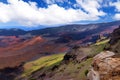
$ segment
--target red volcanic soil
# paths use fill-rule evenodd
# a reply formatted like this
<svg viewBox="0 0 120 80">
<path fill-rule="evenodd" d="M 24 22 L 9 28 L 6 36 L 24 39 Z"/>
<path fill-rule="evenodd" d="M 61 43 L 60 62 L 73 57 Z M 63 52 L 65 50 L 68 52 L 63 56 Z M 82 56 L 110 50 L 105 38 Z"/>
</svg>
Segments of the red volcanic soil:
<svg viewBox="0 0 120 80">
<path fill-rule="evenodd" d="M 38 36 L 40 37 L 35 37 L 31 39 L 23 41 L 24 42 L 20 42 L 16 44 L 9 46 L 5 48 L 1 47 L 0 50 L 0 69 L 2 69 L 8 67 L 14 67 L 18 66 L 23 62 L 29 61 L 31 59 L 38 55 L 41 56 L 46 55 L 47 52 L 47 56 L 50 52 L 50 54 L 55 53 L 63 52 L 69 49 L 64 45 L 62 44 L 55 44 L 55 43 L 42 38 L 43 37 Z"/>
<path fill-rule="evenodd" d="M 39 44 L 45 41 L 40 37 L 34 37 L 33 39 L 24 41 L 24 42 L 19 43 L 15 45 L 10 46 L 5 48 L 0 48 L 0 69 L 6 67 L 13 67 L 18 66 L 21 62 L 25 62 L 25 61 L 30 59 L 31 58 L 37 53 L 39 53 L 39 47 L 37 47 L 38 45 L 36 44 Z"/>
<path fill-rule="evenodd" d="M 22 39 L 15 36 L 0 36 L 0 47 L 5 47 L 13 45 L 19 43 L 21 40 Z"/>
</svg>

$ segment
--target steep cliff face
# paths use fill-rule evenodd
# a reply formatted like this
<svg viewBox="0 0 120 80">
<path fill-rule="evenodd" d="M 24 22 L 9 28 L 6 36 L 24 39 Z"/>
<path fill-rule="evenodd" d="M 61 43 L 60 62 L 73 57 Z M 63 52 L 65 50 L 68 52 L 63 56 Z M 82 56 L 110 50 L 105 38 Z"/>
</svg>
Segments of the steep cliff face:
<svg viewBox="0 0 120 80">
<path fill-rule="evenodd" d="M 88 78 L 88 80 L 120 80 L 120 27 L 116 29 L 115 29 L 111 35 L 111 39 L 110 41 L 105 48 L 106 50 L 110 50 L 108 51 L 104 51 L 97 55 L 93 58 L 93 62 L 90 70 L 87 76 Z"/>
<path fill-rule="evenodd" d="M 114 52 L 117 54 L 120 54 L 120 25 L 119 28 L 115 29 L 111 35 L 111 39 L 107 46 L 106 45 L 106 49 Z"/>
</svg>

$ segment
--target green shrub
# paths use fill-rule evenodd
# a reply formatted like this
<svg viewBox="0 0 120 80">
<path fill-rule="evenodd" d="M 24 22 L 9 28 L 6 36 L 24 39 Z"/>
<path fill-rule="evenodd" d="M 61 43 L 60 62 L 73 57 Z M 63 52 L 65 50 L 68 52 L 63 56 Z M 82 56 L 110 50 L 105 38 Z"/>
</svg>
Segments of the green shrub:
<svg viewBox="0 0 120 80">
<path fill-rule="evenodd" d="M 86 77 L 89 71 L 87 69 L 85 72 Z"/>
</svg>

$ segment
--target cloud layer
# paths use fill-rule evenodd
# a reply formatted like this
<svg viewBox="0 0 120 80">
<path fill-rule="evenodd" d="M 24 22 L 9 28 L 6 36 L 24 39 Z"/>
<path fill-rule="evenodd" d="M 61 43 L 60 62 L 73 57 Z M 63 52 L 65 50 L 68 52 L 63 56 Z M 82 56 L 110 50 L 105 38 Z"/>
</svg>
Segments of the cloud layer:
<svg viewBox="0 0 120 80">
<path fill-rule="evenodd" d="M 29 26 L 42 25 L 53 25 L 64 24 L 79 21 L 92 21 L 99 20 L 101 16 L 104 16 L 108 14 L 101 10 L 102 5 L 101 7 L 102 0 L 76 0 L 76 5 L 80 8 L 78 9 L 74 9 L 72 8 L 66 9 L 55 4 L 55 2 L 61 2 L 59 3 L 69 2 L 69 0 L 45 0 L 45 1 L 49 6 L 46 8 L 44 8 L 38 7 L 36 2 L 31 2 L 29 1 L 28 3 L 23 1 L 24 0 L 8 0 L 8 4 L 7 4 L 0 2 L 0 23 L 14 22 L 17 22 L 23 25 Z M 119 7 L 120 1 L 112 3 L 111 2 L 111 6 L 115 6 L 116 9 L 118 13 L 113 17 L 116 19 L 120 19 L 120 13 L 119 15 L 120 9 L 120 5 Z"/>
<path fill-rule="evenodd" d="M 119 0 L 116 2 L 110 3 L 110 5 L 115 7 L 116 9 L 116 13 L 114 17 L 114 19 L 119 20 L 120 20 L 120 0 Z"/>
</svg>

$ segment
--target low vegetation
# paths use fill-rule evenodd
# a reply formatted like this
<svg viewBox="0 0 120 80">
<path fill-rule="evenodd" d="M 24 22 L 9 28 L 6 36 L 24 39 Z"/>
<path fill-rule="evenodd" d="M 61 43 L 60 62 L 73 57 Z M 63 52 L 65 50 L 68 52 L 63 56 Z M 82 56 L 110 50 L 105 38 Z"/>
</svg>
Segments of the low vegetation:
<svg viewBox="0 0 120 80">
<path fill-rule="evenodd" d="M 88 56 L 92 58 L 93 57 L 99 53 L 104 50 L 105 47 L 109 41 L 109 39 L 108 39 L 101 41 L 94 44 L 90 46 L 91 49 L 88 55 Z"/>
<path fill-rule="evenodd" d="M 23 76 L 27 76 L 34 72 L 35 71 L 40 70 L 40 69 L 48 67 L 53 65 L 56 64 L 62 60 L 63 60 L 63 58 L 64 54 L 53 54 L 55 55 L 46 56 L 38 59 L 34 61 L 29 62 L 24 65 L 24 69 Z"/>
<path fill-rule="evenodd" d="M 108 39 L 95 43 L 95 45 L 99 45 L 104 44 L 110 41 L 108 40 L 110 39 Z"/>
</svg>

